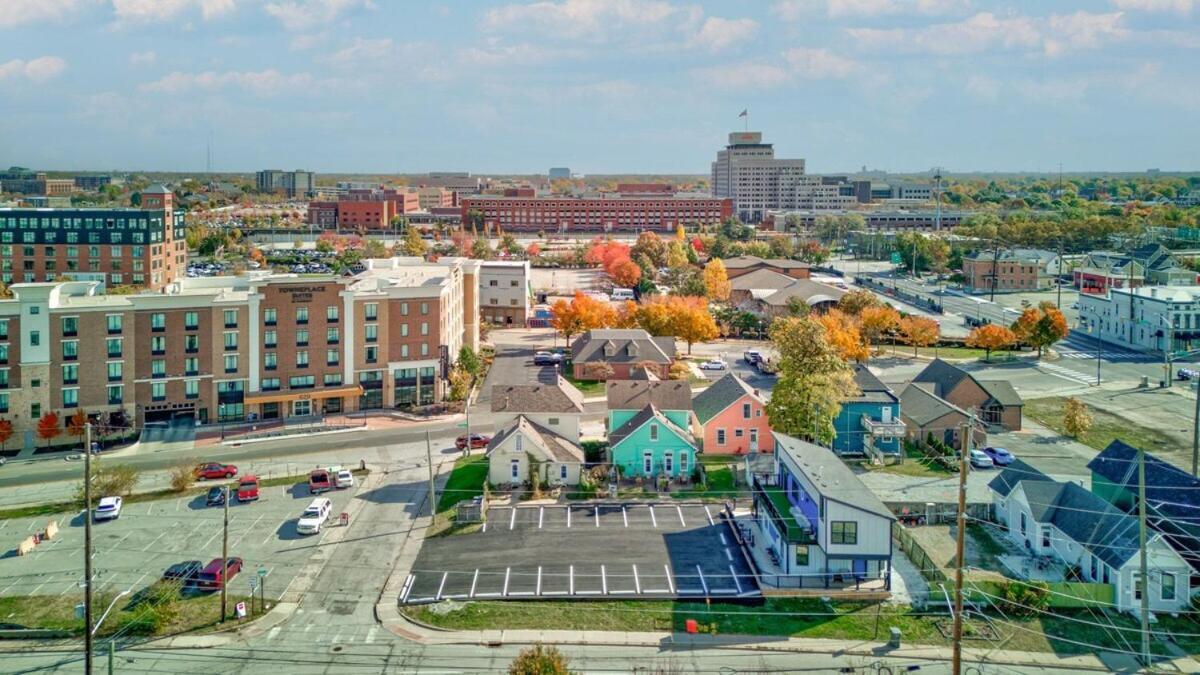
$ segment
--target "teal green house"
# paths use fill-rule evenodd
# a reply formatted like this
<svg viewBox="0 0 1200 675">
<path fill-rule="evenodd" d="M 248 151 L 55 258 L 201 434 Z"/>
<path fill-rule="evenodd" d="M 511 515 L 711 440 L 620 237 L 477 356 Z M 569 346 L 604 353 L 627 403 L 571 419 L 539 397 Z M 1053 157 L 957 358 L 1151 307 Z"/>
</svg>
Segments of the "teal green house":
<svg viewBox="0 0 1200 675">
<path fill-rule="evenodd" d="M 610 380 L 607 385 L 609 445 L 609 461 L 619 467 L 624 477 L 687 477 L 693 472 L 698 451 L 696 441 L 691 432 L 691 389 L 687 381 L 648 381 Z"/>
</svg>

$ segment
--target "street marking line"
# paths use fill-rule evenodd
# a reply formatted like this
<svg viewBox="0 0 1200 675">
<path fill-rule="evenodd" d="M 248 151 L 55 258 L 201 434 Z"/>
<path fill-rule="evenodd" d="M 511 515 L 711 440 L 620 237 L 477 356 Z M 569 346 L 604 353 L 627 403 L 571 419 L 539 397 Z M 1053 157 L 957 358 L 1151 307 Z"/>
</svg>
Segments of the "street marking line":
<svg viewBox="0 0 1200 675">
<path fill-rule="evenodd" d="M 718 532 L 720 540 L 723 546 L 728 546 L 728 543 L 723 532 L 719 533 Z"/>
<path fill-rule="evenodd" d="M 622 505 L 622 512 L 624 527 L 628 528 L 628 523 L 627 510 L 625 505 Z"/>
<path fill-rule="evenodd" d="M 595 525 L 597 528 L 600 526 L 599 515 L 599 508 L 598 504 L 594 509 L 594 513 Z"/>
<path fill-rule="evenodd" d="M 715 525 L 715 522 L 711 513 L 707 505 L 705 505 L 704 508 L 706 515 L 710 525 Z"/>
<path fill-rule="evenodd" d="M 700 581 L 705 595 L 709 595 L 710 593 L 708 585 L 700 565 L 696 563 L 696 570 L 699 576 Z"/>
<path fill-rule="evenodd" d="M 536 590 L 535 595 L 541 595 L 542 579 L 542 566 L 539 565 L 537 569 L 537 573 Z"/>
<path fill-rule="evenodd" d="M 167 534 L 167 530 L 161 533 L 145 547 L 141 551 L 145 552 L 149 551 L 154 545 L 160 539 Z"/>
<path fill-rule="evenodd" d="M 663 567 L 666 577 L 668 584 L 669 589 L 672 594 L 676 593 L 675 592 L 675 587 L 674 583 L 669 566 L 669 564 L 664 563 Z"/>
<path fill-rule="evenodd" d="M 727 547 L 724 551 L 724 552 L 727 557 L 727 559 L 731 562 L 733 561 L 733 557 L 731 553 Z"/>
<path fill-rule="evenodd" d="M 501 593 L 495 592 L 489 592 L 485 593 L 479 593 L 474 597 L 479 598 L 494 598 L 503 597 Z"/>
<path fill-rule="evenodd" d="M 4 529 L 11 521 L 9 520 L 5 520 L 2 522 L 0 522 L 0 530 Z M 61 525 L 61 520 L 59 524 Z"/>
<path fill-rule="evenodd" d="M 736 572 L 732 564 L 730 564 L 729 569 L 735 585 L 737 594 L 741 594 L 743 591 L 740 581 Z"/>
<path fill-rule="evenodd" d="M 508 590 L 509 586 L 511 568 L 506 566 L 506 569 L 502 595 L 506 597 L 510 594 Z"/>
<path fill-rule="evenodd" d="M 569 593 L 574 596 L 575 593 L 574 570 L 573 565 L 569 565 Z"/>
<path fill-rule="evenodd" d="M 544 517 L 544 510 L 545 512 L 544 506 L 539 506 L 538 529 L 542 529 L 543 525 Z"/>
<path fill-rule="evenodd" d="M 440 600 L 443 594 L 444 588 L 448 575 L 448 571 L 444 571 L 435 598 Z"/>
<path fill-rule="evenodd" d="M 605 565 L 603 563 L 600 567 L 601 571 L 602 585 L 602 594 L 606 595 L 609 593 L 608 589 L 606 573 Z"/>
<path fill-rule="evenodd" d="M 631 564 L 632 568 L 635 585 L 635 589 L 638 594 L 641 594 L 642 592 L 640 581 L 636 564 Z"/>
<path fill-rule="evenodd" d="M 487 529 L 487 524 L 489 524 L 485 521 L 481 529 L 481 533 L 486 533 Z"/>
<path fill-rule="evenodd" d="M 678 504 L 676 507 L 681 526 L 686 527 L 686 523 L 684 517 L 681 507 Z"/>
<path fill-rule="evenodd" d="M 401 590 L 400 599 L 401 603 L 406 602 L 412 588 L 415 579 L 414 575 L 410 573 L 407 576 Z"/>
<path fill-rule="evenodd" d="M 510 525 L 510 530 L 514 529 L 515 524 L 516 512 L 516 508 L 511 508 Z"/>
<path fill-rule="evenodd" d="M 468 597 L 474 597 L 476 592 L 476 588 L 479 575 L 479 569 L 476 567 L 473 577 Z"/>
<path fill-rule="evenodd" d="M 114 552 L 119 550 L 121 545 L 127 538 L 133 534 L 133 532 L 129 532 L 119 539 L 117 543 L 113 545 L 112 549 L 110 549 L 110 552 Z"/>
<path fill-rule="evenodd" d="M 653 505 L 649 506 L 649 511 L 651 518 L 653 527 L 657 529 L 657 523 Z"/>
<path fill-rule="evenodd" d="M 568 505 L 568 507 L 566 507 L 567 523 L 567 527 L 570 528 L 571 526 L 571 509 Z"/>
</svg>

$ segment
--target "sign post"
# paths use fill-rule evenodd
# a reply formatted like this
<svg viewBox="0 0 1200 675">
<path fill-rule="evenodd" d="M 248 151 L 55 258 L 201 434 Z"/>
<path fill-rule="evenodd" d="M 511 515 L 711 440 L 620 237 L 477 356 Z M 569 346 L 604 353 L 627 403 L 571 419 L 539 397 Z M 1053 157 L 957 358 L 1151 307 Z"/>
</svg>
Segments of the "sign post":
<svg viewBox="0 0 1200 675">
<path fill-rule="evenodd" d="M 260 598 L 263 613 L 266 613 L 265 594 L 265 581 L 269 571 L 263 566 L 259 566 L 257 570 L 257 576 L 259 580 Z"/>
</svg>

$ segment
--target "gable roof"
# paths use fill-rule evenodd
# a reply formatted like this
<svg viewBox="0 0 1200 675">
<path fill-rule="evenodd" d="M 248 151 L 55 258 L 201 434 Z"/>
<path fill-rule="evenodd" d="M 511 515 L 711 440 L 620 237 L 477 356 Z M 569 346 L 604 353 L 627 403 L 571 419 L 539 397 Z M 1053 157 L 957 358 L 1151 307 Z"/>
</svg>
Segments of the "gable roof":
<svg viewBox="0 0 1200 675">
<path fill-rule="evenodd" d="M 702 425 L 747 395 L 751 396 L 761 403 L 762 399 L 756 394 L 755 390 L 730 371 L 692 399 L 692 409 Z"/>
<path fill-rule="evenodd" d="M 923 426 L 947 414 L 955 412 L 967 417 L 966 411 L 946 401 L 919 384 L 914 382 L 908 385 L 900 394 L 901 416 L 910 419 L 919 426 Z"/>
<path fill-rule="evenodd" d="M 512 435 L 519 433 L 525 438 L 529 439 L 531 447 L 522 449 L 528 452 L 537 452 L 542 460 L 561 462 L 576 462 L 581 463 L 585 461 L 585 454 L 579 445 L 552 431 L 535 423 L 523 415 L 519 415 L 496 434 L 489 443 L 486 451 L 489 455 Z"/>
<path fill-rule="evenodd" d="M 635 366 L 630 369 L 630 375 L 629 380 L 638 381 L 661 381 L 661 378 L 655 373 L 645 367 Z"/>
<path fill-rule="evenodd" d="M 782 269 L 801 269 L 810 267 L 808 264 L 790 259 L 783 258 L 763 259 L 759 257 L 751 255 L 745 255 L 722 260 L 726 269 L 742 269 L 762 265 Z"/>
<path fill-rule="evenodd" d="M 777 432 L 772 432 L 776 442 L 776 452 L 787 454 L 804 474 L 822 497 L 841 503 L 893 520 L 895 516 L 883 503 L 832 450 Z"/>
<path fill-rule="evenodd" d="M 862 363 L 855 363 L 853 366 L 855 382 L 859 390 L 859 394 L 850 400 L 860 402 L 897 403 L 899 399 L 890 387 L 881 381 Z"/>
<path fill-rule="evenodd" d="M 692 400 L 690 383 L 683 380 L 649 381 L 638 380 L 609 380 L 606 384 L 607 410 L 639 410 L 648 405 L 652 405 L 661 410 L 678 411 L 692 410 Z"/>
<path fill-rule="evenodd" d="M 1007 407 L 1023 407 L 1023 400 L 1013 387 L 1010 382 L 1003 380 L 975 380 L 990 397 L 1002 406 Z"/>
<path fill-rule="evenodd" d="M 1132 558 L 1139 548 L 1137 519 L 1075 483 L 1033 481 L 1021 481 L 1033 517 L 1038 522 L 1052 524 L 1066 536 L 1078 543 L 1094 555 L 1115 569 L 1119 569 Z"/>
<path fill-rule="evenodd" d="M 1001 470 L 987 485 L 990 489 L 1003 497 L 1007 497 L 1019 482 L 1026 481 L 1035 481 L 1052 482 L 1051 478 L 1019 458 L 1014 458 L 1012 462 Z"/>
<path fill-rule="evenodd" d="M 913 378 L 912 382 L 930 383 L 934 385 L 933 393 L 939 397 L 944 397 L 946 393 L 971 376 L 965 371 L 936 357 L 930 364 Z"/>
<path fill-rule="evenodd" d="M 681 439 L 695 447 L 695 440 L 690 431 L 674 424 L 653 405 L 647 405 L 617 429 L 610 432 L 608 437 L 610 450 L 615 448 L 641 427 L 652 420 L 663 425 Z"/>
<path fill-rule="evenodd" d="M 517 385 L 497 384 L 492 386 L 491 412 L 548 413 L 584 413 L 584 398 L 582 393 L 559 375 L 555 384 L 523 384 Z"/>
<path fill-rule="evenodd" d="M 1148 505 L 1164 516 L 1194 525 L 1200 522 L 1200 480 L 1147 452 L 1145 462 L 1146 497 Z M 1137 448 L 1115 439 L 1099 454 L 1086 465 L 1088 469 L 1107 480 L 1135 494 L 1138 489 Z"/>
<path fill-rule="evenodd" d="M 798 297 L 810 305 L 822 303 L 834 303 L 839 301 L 847 292 L 836 287 L 809 279 L 794 279 L 793 283 L 770 294 L 763 299 L 768 305 L 779 306 L 786 305 L 787 301 L 794 297 Z"/>
<path fill-rule="evenodd" d="M 576 363 L 583 363 L 591 361 L 602 361 L 614 363 L 633 363 L 648 361 L 660 364 L 672 363 L 676 353 L 674 337 L 652 337 L 647 331 L 639 329 L 595 329 L 586 332 L 579 336 L 572 345 L 572 360 Z M 605 348 L 609 344 L 613 349 L 613 355 L 605 354 Z M 635 346 L 635 353 L 630 353 L 630 345 Z"/>
<path fill-rule="evenodd" d="M 786 287 L 797 279 L 768 269 L 759 269 L 730 279 L 731 289 L 736 290 L 767 289 L 780 289 Z"/>
</svg>

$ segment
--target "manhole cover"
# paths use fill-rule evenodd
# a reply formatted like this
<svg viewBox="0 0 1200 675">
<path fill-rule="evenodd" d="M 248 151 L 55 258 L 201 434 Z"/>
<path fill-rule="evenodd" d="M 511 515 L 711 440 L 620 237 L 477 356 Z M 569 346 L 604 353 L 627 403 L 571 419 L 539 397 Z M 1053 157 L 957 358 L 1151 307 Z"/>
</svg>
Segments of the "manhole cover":
<svg viewBox="0 0 1200 675">
<path fill-rule="evenodd" d="M 341 645 L 335 645 L 330 648 L 331 653 L 339 653 L 345 648 Z"/>
</svg>

